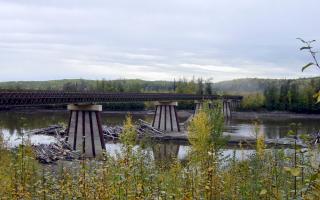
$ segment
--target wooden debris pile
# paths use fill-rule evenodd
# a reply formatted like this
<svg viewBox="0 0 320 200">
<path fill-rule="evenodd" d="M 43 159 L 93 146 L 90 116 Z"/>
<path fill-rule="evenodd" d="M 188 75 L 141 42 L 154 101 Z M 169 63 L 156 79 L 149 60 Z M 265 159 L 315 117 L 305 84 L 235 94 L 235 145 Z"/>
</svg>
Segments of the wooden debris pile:
<svg viewBox="0 0 320 200">
<path fill-rule="evenodd" d="M 38 159 L 40 163 L 48 164 L 53 163 L 58 160 L 64 159 L 65 160 L 70 160 L 79 159 L 81 155 L 80 154 L 79 152 L 73 151 L 71 147 L 65 140 L 62 139 L 55 143 L 45 144 L 33 145 L 33 148 L 36 155 L 36 159 Z"/>
<path fill-rule="evenodd" d="M 118 140 L 120 136 L 120 135 L 123 131 L 123 127 L 119 126 L 107 127 L 109 126 L 102 126 L 103 130 L 104 138 L 108 140 Z"/>
<path fill-rule="evenodd" d="M 40 135 L 38 134 L 47 135 L 54 135 L 54 136 L 58 134 L 59 135 L 63 135 L 64 133 L 64 128 L 60 125 L 52 125 L 48 127 L 47 128 L 35 129 L 28 132 L 26 132 L 26 134 L 35 135 Z"/>
<path fill-rule="evenodd" d="M 147 135 L 156 135 L 163 134 L 165 133 L 153 127 L 149 123 L 142 120 L 139 120 L 137 124 L 135 126 L 137 132 L 138 138 L 140 138 Z M 103 130 L 104 136 L 106 140 L 117 140 L 121 137 L 120 136 L 123 131 L 123 127 L 121 126 L 115 126 L 111 127 L 107 126 L 103 126 Z"/>
<path fill-rule="evenodd" d="M 151 124 L 140 119 L 139 118 L 138 124 L 136 128 L 137 128 L 138 136 L 139 134 L 144 135 L 148 134 L 151 135 L 155 135 L 164 134 L 164 132 L 153 127 L 152 126 Z"/>
<path fill-rule="evenodd" d="M 30 134 L 36 135 L 50 135 L 55 137 L 56 138 L 56 142 L 48 144 L 40 144 L 34 145 L 32 146 L 34 150 L 36 158 L 37 159 L 42 163 L 46 164 L 50 164 L 55 162 L 60 159 L 69 160 L 79 159 L 80 157 L 80 153 L 72 150 L 71 146 L 65 141 L 65 137 L 63 137 L 65 132 L 65 129 L 60 125 L 52 125 L 46 128 L 36 129 L 27 132 L 27 134 L 32 135 Z"/>
<path fill-rule="evenodd" d="M 54 136 L 58 141 L 53 143 L 48 144 L 44 144 L 32 145 L 37 158 L 41 163 L 48 164 L 53 163 L 60 159 L 69 160 L 79 159 L 81 156 L 80 152 L 73 151 L 70 145 L 65 140 L 64 135 L 65 131 L 63 127 L 59 125 L 53 125 L 46 128 L 38 129 L 33 130 L 28 132 L 27 134 L 31 134 L 38 135 L 38 134 Z M 142 120 L 139 120 L 135 126 L 139 139 L 147 135 L 152 136 L 161 134 L 165 133 L 152 127 L 149 123 Z M 108 127 L 110 126 L 103 126 L 103 133 L 106 140 L 119 140 L 120 136 L 123 131 L 123 127 L 118 125 L 119 126 Z"/>
</svg>

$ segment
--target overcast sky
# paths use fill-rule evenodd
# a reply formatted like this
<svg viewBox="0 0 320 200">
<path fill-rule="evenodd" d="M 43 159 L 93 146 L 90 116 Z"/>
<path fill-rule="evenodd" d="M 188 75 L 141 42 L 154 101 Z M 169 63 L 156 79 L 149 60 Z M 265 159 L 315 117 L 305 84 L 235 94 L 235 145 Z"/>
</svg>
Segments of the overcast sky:
<svg viewBox="0 0 320 200">
<path fill-rule="evenodd" d="M 21 80 L 46 80 L 70 78 L 103 79 L 134 78 L 150 80 L 171 80 L 183 77 L 190 78 L 194 77 L 213 78 L 213 82 L 238 78 L 254 77 L 273 78 L 291 78 L 313 76 L 320 72 L 312 69 L 302 73 L 301 66 L 312 60 L 307 53 L 299 52 L 300 42 L 295 39 L 301 37 L 307 40 L 316 39 L 320 40 L 319 12 L 320 0 L 156 0 L 21 0 L 0 0 L 0 81 Z"/>
</svg>

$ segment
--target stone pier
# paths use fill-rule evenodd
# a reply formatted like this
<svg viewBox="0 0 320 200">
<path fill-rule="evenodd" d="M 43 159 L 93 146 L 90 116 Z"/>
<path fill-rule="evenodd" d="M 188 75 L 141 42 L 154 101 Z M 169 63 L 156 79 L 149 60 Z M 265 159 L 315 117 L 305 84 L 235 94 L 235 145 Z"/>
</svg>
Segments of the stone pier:
<svg viewBox="0 0 320 200">
<path fill-rule="evenodd" d="M 155 103 L 156 109 L 152 125 L 154 128 L 167 132 L 180 132 L 179 120 L 178 119 L 177 112 L 177 108 L 176 110 L 178 103 L 176 102 L 168 101 L 166 102 L 157 102 Z"/>
<path fill-rule="evenodd" d="M 76 105 L 72 104 L 67 106 L 70 111 L 70 116 L 68 128 L 67 132 L 68 136 L 67 140 L 73 149 L 81 152 L 84 157 L 94 157 L 101 156 L 105 148 L 105 143 L 102 130 L 100 113 L 102 110 L 102 105 Z"/>
</svg>

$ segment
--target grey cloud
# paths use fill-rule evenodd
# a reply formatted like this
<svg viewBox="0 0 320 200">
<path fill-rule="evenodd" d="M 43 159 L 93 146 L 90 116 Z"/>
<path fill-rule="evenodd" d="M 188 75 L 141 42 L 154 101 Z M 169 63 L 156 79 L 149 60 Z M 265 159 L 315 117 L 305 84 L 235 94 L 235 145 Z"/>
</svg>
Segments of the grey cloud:
<svg viewBox="0 0 320 200">
<path fill-rule="evenodd" d="M 278 78 L 307 76 L 316 74 L 314 69 L 300 74 L 300 68 L 302 64 L 309 61 L 310 57 L 298 50 L 300 43 L 294 39 L 301 36 L 308 39 L 317 39 L 320 27 L 316 25 L 316 20 L 319 16 L 317 9 L 320 5 L 317 0 L 300 1 L 296 0 L 257 0 L 167 0 L 159 1 L 139 0 L 135 1 L 123 0 L 116 1 L 102 0 L 48 0 L 44 1 L 38 0 L 12 0 L 8 1 L 0 0 L 0 70 L 2 75 L 0 81 L 13 80 L 40 80 L 62 78 L 143 78 L 151 80 L 160 79 L 171 79 L 184 76 L 190 78 L 194 76 L 213 77 L 217 81 L 235 78 L 254 77 L 263 77 Z"/>
</svg>

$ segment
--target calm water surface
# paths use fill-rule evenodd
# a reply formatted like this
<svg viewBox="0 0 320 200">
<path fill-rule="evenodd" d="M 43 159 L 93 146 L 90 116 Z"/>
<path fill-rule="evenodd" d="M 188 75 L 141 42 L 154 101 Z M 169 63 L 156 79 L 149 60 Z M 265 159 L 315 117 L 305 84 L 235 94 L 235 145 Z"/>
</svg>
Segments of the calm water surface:
<svg viewBox="0 0 320 200">
<path fill-rule="evenodd" d="M 5 140 L 8 141 L 9 146 L 17 146 L 21 141 L 21 136 L 26 132 L 33 129 L 44 128 L 54 124 L 61 124 L 66 125 L 68 120 L 68 112 L 53 111 L 51 112 L 0 112 L 0 131 L 4 136 Z M 320 129 L 320 119 L 310 119 L 306 118 L 300 119 L 281 118 L 272 118 L 258 119 L 260 123 L 260 131 L 264 133 L 267 138 L 271 138 L 273 139 L 286 137 L 292 123 L 301 123 L 300 133 L 304 133 L 308 134 L 316 132 Z M 239 135 L 250 136 L 254 135 L 254 126 L 252 120 L 242 119 L 238 117 L 238 119 L 232 119 L 225 122 L 225 131 Z M 162 152 L 172 152 L 168 154 L 178 154 L 175 156 L 181 159 L 186 158 L 188 147 L 174 144 L 158 144 L 160 145 L 148 150 L 155 156 L 160 159 L 164 156 Z M 125 114 L 123 113 L 118 114 L 102 113 L 102 120 L 104 125 L 118 125 L 122 124 L 125 118 Z M 53 137 L 49 136 L 38 135 L 36 136 L 30 136 L 31 142 L 34 143 L 49 143 L 55 140 Z M 107 151 L 113 155 L 120 151 L 120 144 L 107 143 Z M 133 114 L 132 116 L 134 121 L 141 119 L 151 122 L 153 116 L 151 115 Z M 232 150 L 225 150 L 224 155 L 231 155 L 235 152 Z M 251 150 L 248 150 L 244 153 L 247 155 L 251 153 Z M 241 153 L 236 151 L 237 157 L 239 157 Z M 181 118 L 181 121 L 186 120 Z"/>
</svg>

